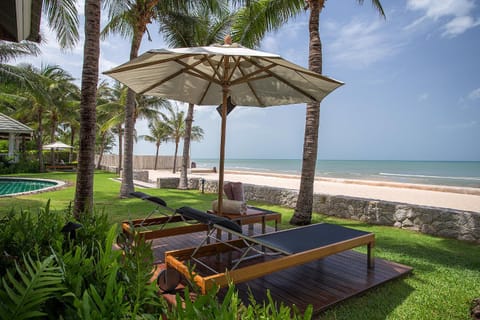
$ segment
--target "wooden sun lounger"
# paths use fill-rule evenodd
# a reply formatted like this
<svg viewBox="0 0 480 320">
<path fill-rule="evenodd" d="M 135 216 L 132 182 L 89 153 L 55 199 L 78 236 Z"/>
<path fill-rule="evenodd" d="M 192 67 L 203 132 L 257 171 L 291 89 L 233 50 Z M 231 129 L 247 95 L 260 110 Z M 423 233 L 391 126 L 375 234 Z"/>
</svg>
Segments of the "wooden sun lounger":
<svg viewBox="0 0 480 320">
<path fill-rule="evenodd" d="M 367 245 L 367 268 L 374 268 L 373 248 L 376 240 L 373 233 L 361 231 L 325 223 L 316 224 L 252 237 L 245 236 L 238 230 L 232 230 L 228 226 L 210 222 L 212 229 L 208 236 L 214 238 L 215 229 L 230 233 L 238 237 L 236 240 L 224 241 L 218 238 L 216 243 L 208 244 L 205 240 L 197 247 L 165 252 L 165 260 L 167 267 L 167 272 L 171 267 L 187 278 L 192 277 L 203 293 L 215 285 L 221 287 L 226 286 L 230 282 L 239 283 L 261 277 L 282 270 L 303 264 L 364 245 Z M 216 256 L 236 250 L 253 251 L 267 255 L 278 255 L 278 258 L 268 260 L 251 265 L 242 266 L 240 259 L 247 259 L 248 255 L 244 253 L 233 267 L 224 272 L 217 272 L 201 261 L 202 257 Z M 188 262 L 198 263 L 211 270 L 214 274 L 204 276 L 197 272 L 192 273 L 187 266 Z M 210 215 L 203 213 L 191 208 L 182 208 L 178 210 L 197 211 L 196 215 L 204 214 L 203 222 L 208 221 Z"/>
<path fill-rule="evenodd" d="M 138 192 L 133 195 L 141 199 L 150 201 L 159 206 L 145 218 L 122 223 L 124 232 L 130 235 L 133 231 L 131 226 L 136 227 L 135 231 L 147 240 L 197 232 L 206 232 L 206 236 L 197 247 L 165 252 L 165 261 L 168 271 L 175 270 L 188 279 L 193 275 L 193 279 L 200 288 L 203 293 L 215 285 L 222 287 L 228 285 L 229 281 L 239 283 L 267 275 L 277 271 L 303 264 L 364 245 L 367 245 L 367 268 L 374 268 L 373 252 L 375 241 L 374 233 L 361 231 L 325 223 L 317 224 L 265 234 L 251 237 L 243 234 L 241 226 L 228 218 L 218 216 L 187 207 L 183 207 L 175 210 L 167 207 L 166 203 L 160 198 Z M 202 257 L 219 256 L 223 253 L 240 252 L 241 257 L 227 270 L 218 272 L 201 261 Z M 251 258 L 248 253 L 255 253 L 266 256 L 273 256 L 276 258 L 245 266 L 242 262 Z M 187 265 L 190 262 L 197 263 L 212 271 L 210 275 L 192 274 Z M 153 225 L 161 225 L 160 230 L 139 231 L 137 227 L 147 227 Z M 237 239 L 225 241 L 217 236 L 224 232 Z M 168 223 L 185 222 L 190 224 L 164 228 Z M 164 216 L 157 218 L 149 218 L 154 213 L 160 213 Z M 169 273 L 159 276 L 159 285 L 161 276 L 165 280 Z M 171 287 L 171 283 L 167 283 L 165 287 Z"/>
</svg>

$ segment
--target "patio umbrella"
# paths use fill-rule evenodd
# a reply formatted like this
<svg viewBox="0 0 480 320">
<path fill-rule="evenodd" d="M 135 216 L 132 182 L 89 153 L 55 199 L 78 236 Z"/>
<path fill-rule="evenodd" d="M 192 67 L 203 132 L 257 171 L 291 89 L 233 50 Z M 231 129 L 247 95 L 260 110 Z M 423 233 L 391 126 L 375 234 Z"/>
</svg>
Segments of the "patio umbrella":
<svg viewBox="0 0 480 320">
<path fill-rule="evenodd" d="M 53 150 L 60 150 L 69 149 L 73 148 L 73 147 L 62 142 L 54 142 L 52 143 L 41 146 L 45 150 L 55 149 Z"/>
<path fill-rule="evenodd" d="M 217 105 L 222 102 L 221 115 L 222 115 L 218 195 L 218 212 L 222 214 L 226 118 L 228 97 L 233 105 L 264 107 L 299 103 L 318 102 L 343 83 L 311 71 L 286 60 L 275 54 L 249 49 L 233 43 L 227 37 L 224 45 L 168 49 L 151 50 L 130 61 L 103 73 L 123 83 L 139 94 L 152 95 L 199 105 Z"/>
</svg>

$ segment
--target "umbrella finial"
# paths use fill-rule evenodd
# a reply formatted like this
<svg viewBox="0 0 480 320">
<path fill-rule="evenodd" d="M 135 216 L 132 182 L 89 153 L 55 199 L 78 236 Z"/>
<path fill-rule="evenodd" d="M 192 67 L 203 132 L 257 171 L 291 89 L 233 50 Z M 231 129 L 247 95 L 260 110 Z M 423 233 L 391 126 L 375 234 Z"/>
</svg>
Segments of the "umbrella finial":
<svg viewBox="0 0 480 320">
<path fill-rule="evenodd" d="M 232 38 L 228 33 L 224 38 L 224 44 L 227 45 L 231 45 L 232 43 Z"/>
</svg>

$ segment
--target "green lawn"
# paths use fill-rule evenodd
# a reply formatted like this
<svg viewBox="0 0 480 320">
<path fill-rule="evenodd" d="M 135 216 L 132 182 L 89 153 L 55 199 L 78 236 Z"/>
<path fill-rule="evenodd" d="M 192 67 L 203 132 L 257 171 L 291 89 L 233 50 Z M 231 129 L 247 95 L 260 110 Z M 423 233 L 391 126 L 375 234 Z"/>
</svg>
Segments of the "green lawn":
<svg viewBox="0 0 480 320">
<path fill-rule="evenodd" d="M 314 222 L 325 221 L 372 232 L 376 234 L 376 256 L 385 259 L 412 266 L 414 270 L 412 275 L 381 286 L 360 297 L 351 299 L 320 315 L 320 319 L 469 319 L 469 304 L 472 299 L 480 296 L 480 246 L 455 240 L 434 237 L 390 227 L 374 226 L 359 222 L 328 217 L 314 213 Z M 95 175 L 95 205 L 97 210 L 105 210 L 111 222 L 115 223 L 130 218 L 142 218 L 155 207 L 151 203 L 137 199 L 118 199 L 120 183 L 112 180 L 115 175 L 98 171 Z M 21 175 L 27 177 L 41 177 L 69 181 L 70 186 L 56 191 L 12 198 L 0 198 L 0 216 L 12 209 L 34 209 L 45 206 L 46 201 L 50 198 L 52 210 L 64 210 L 73 201 L 75 173 L 46 173 L 44 174 Z M 208 209 L 216 194 L 203 194 L 197 191 L 164 190 L 136 188 L 144 192 L 164 198 L 170 207 L 174 208 L 186 205 L 201 209 Z M 251 204 L 282 213 L 283 221 L 281 228 L 292 227 L 287 224 L 292 214 L 292 209 L 252 202 Z"/>
</svg>

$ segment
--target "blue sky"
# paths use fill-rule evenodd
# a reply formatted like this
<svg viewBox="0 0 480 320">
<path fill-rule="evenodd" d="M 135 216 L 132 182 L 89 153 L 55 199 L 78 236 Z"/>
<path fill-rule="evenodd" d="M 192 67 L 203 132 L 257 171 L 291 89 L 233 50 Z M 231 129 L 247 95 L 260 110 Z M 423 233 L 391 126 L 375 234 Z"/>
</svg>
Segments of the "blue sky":
<svg viewBox="0 0 480 320">
<path fill-rule="evenodd" d="M 323 50 L 323 73 L 346 83 L 322 101 L 318 159 L 387 160 L 480 160 L 480 4 L 472 0 L 428 0 L 382 1 L 387 19 L 382 19 L 367 0 L 362 7 L 352 1 L 328 1 L 320 19 Z M 264 108 L 238 107 L 228 116 L 226 151 L 226 158 L 277 158 L 298 159 L 302 157 L 305 114 L 305 104 Z M 308 54 L 308 17 L 304 13 L 276 32 L 268 34 L 261 43 L 260 50 L 276 53 L 302 66 L 307 66 Z M 204 141 L 192 143 L 191 158 L 218 158 L 220 138 L 220 118 L 212 105 L 196 107 L 194 124 L 204 128 L 205 134 Z M 69 71 L 77 78 L 81 77 L 83 42 L 70 52 L 61 52 L 48 28 L 43 27 L 48 43 L 42 46 L 42 56 L 27 61 L 39 66 L 43 63 L 58 64 Z M 129 41 L 116 37 L 110 37 L 101 43 L 100 71 L 105 71 L 129 60 Z M 153 42 L 144 39 L 140 52 L 150 49 L 166 47 L 155 24 L 149 27 Z M 135 154 L 155 154 L 155 145 L 140 140 L 134 147 Z M 171 143 L 160 147 L 160 154 L 172 156 L 174 148 Z M 139 120 L 137 127 L 138 134 L 148 134 L 147 123 Z"/>
</svg>

